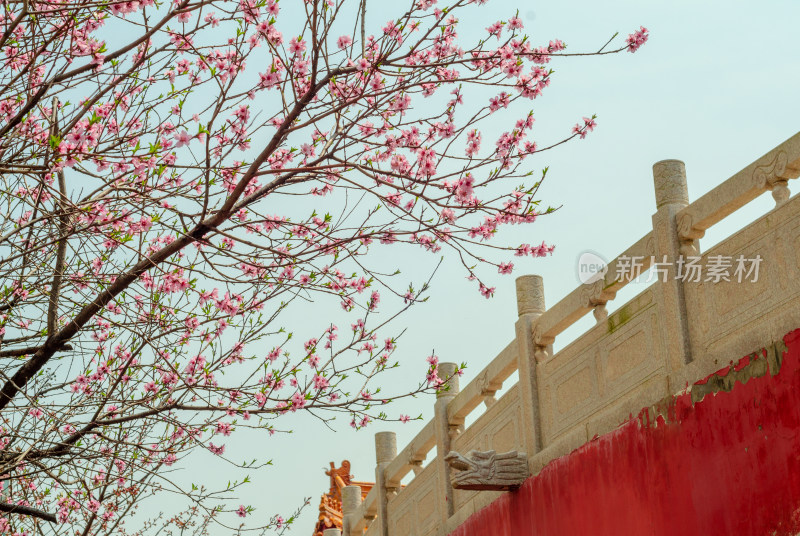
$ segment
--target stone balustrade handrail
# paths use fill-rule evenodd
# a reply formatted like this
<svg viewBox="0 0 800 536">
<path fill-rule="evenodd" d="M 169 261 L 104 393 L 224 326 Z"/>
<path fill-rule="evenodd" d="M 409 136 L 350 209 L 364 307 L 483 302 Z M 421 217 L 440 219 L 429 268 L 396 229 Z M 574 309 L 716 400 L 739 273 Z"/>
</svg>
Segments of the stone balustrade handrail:
<svg viewBox="0 0 800 536">
<path fill-rule="evenodd" d="M 539 346 L 548 346 L 554 342 L 555 337 L 571 326 L 586 314 L 597 307 L 604 307 L 605 303 L 614 299 L 616 292 L 629 283 L 632 278 L 628 277 L 617 279 L 618 266 L 623 258 L 641 258 L 641 265 L 639 270 L 643 272 L 650 268 L 652 249 L 652 233 L 648 233 L 619 256 L 610 262 L 604 278 L 592 284 L 579 286 L 542 314 L 537 320 L 534 327 L 534 343 Z"/>
<path fill-rule="evenodd" d="M 422 468 L 422 463 L 432 449 L 449 448 L 448 432 L 452 438 L 461 433 L 466 418 L 483 402 L 488 408 L 495 403 L 495 395 L 515 372 L 530 374 L 524 353 L 533 352 L 534 364 L 549 358 L 548 352 L 556 337 L 592 310 L 599 324 L 607 319 L 606 303 L 614 299 L 618 291 L 661 259 L 656 257 L 656 252 L 687 255 L 698 253 L 696 240 L 702 238 L 706 230 L 766 191 L 771 191 L 778 208 L 790 199 L 788 180 L 800 177 L 800 131 L 692 203 L 688 202 L 684 164 L 680 161 L 670 160 L 661 161 L 654 166 L 656 188 L 657 216 L 672 223 L 670 228 L 679 246 L 672 247 L 665 243 L 664 234 L 656 236 L 656 231 L 649 232 L 608 263 L 606 274 L 593 283 L 581 285 L 550 308 L 545 309 L 540 277 L 536 289 L 517 294 L 520 319 L 527 316 L 527 335 L 521 332 L 462 389 L 458 390 L 458 384 L 446 403 L 446 412 L 429 421 L 407 446 L 379 468 L 384 491 L 375 486 L 354 513 L 360 520 L 356 528 L 362 532 L 367 520 L 374 519 L 389 500 L 385 490 L 401 493 L 401 480 L 413 470 L 417 474 Z M 527 447 L 531 456 L 544 446 L 528 438 Z M 443 512 L 445 522 L 455 521 L 453 507 L 450 503 Z M 631 259 L 636 259 L 638 270 L 631 270 Z M 530 393 L 521 399 L 529 403 L 534 394 Z M 445 463 L 437 457 L 430 463 Z M 527 343 L 520 337 L 530 337 Z"/>
<path fill-rule="evenodd" d="M 399 489 L 401 480 L 416 467 L 420 467 L 427 455 L 436 445 L 436 440 L 434 423 L 431 419 L 426 425 L 404 449 L 398 453 L 398 454 L 385 470 L 385 476 L 388 487 L 397 488 Z"/>
<path fill-rule="evenodd" d="M 788 180 L 800 177 L 800 133 L 797 133 L 683 209 L 677 215 L 678 231 L 683 240 L 692 240 L 702 238 L 706 230 L 724 218 L 745 205 L 766 191 L 770 190 L 778 206 L 788 200 L 790 193 L 787 186 Z"/>
<path fill-rule="evenodd" d="M 363 531 L 366 520 L 371 520 L 376 518 L 378 514 L 378 488 L 373 486 L 361 504 L 357 516 L 360 520 L 357 528 Z"/>
<path fill-rule="evenodd" d="M 451 424 L 463 424 L 464 420 L 481 402 L 485 402 L 488 407 L 494 400 L 495 393 L 502 388 L 503 384 L 518 368 L 517 359 L 517 350 L 516 341 L 511 341 L 498 356 L 494 359 L 448 404 L 448 419 Z"/>
<path fill-rule="evenodd" d="M 600 306 L 613 299 L 618 291 L 630 282 L 630 278 L 618 278 L 620 259 L 642 258 L 640 272 L 650 269 L 653 237 L 651 232 L 643 237 L 608 264 L 608 270 L 602 282 L 595 285 L 578 287 L 537 319 L 534 337 L 537 344 L 546 345 L 552 343 L 555 337 L 596 307 Z M 450 424 L 462 424 L 467 416 L 483 402 L 490 404 L 496 392 L 502 389 L 503 383 L 518 369 L 516 341 L 512 341 L 448 404 L 448 415 Z"/>
<path fill-rule="evenodd" d="M 688 241 L 702 238 L 706 230 L 766 191 L 772 191 L 777 204 L 785 203 L 782 193 L 787 181 L 800 176 L 800 133 L 797 133 L 677 213 L 677 222 L 681 239 Z M 611 262 L 602 284 L 578 287 L 552 307 L 545 311 L 537 321 L 534 330 L 534 341 L 537 345 L 546 346 L 553 343 L 555 337 L 596 307 L 613 299 L 618 291 L 628 283 L 631 279 L 617 279 L 619 259 L 642 258 L 642 272 L 650 268 L 653 251 L 651 244 L 653 237 L 651 231 Z"/>
<path fill-rule="evenodd" d="M 362 506 L 362 516 L 366 518 L 374 518 L 377 514 L 377 489 L 373 487 L 364 499 Z"/>
</svg>

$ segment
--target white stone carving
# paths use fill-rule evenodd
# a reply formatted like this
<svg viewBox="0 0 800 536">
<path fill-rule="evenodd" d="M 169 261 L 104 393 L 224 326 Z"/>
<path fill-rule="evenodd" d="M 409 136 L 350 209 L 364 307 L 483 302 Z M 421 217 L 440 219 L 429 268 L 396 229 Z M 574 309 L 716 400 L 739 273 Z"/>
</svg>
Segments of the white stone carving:
<svg viewBox="0 0 800 536">
<path fill-rule="evenodd" d="M 791 192 L 788 186 L 788 181 L 784 180 L 777 180 L 773 185 L 772 192 L 772 196 L 776 203 L 776 207 L 780 207 L 788 201 L 791 196 Z"/>
<path fill-rule="evenodd" d="M 752 178 L 754 185 L 761 189 L 771 190 L 775 182 L 784 178 L 788 162 L 788 156 L 786 151 L 781 151 L 767 164 L 761 165 L 755 168 Z"/>
<path fill-rule="evenodd" d="M 464 456 L 452 450 L 445 456 L 445 460 L 456 472 L 451 476 L 453 489 L 506 491 L 518 488 L 529 475 L 527 454 L 514 451 L 498 454 L 493 450 L 483 452 L 472 450 Z"/>
</svg>

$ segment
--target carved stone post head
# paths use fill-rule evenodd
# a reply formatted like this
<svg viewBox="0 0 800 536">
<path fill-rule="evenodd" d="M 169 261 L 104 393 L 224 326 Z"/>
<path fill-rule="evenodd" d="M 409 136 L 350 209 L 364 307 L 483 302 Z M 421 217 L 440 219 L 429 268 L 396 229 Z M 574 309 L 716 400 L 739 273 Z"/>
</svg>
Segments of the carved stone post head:
<svg viewBox="0 0 800 536">
<path fill-rule="evenodd" d="M 355 513 L 361 504 L 362 494 L 360 486 L 349 485 L 342 488 L 342 509 L 344 515 Z"/>
<path fill-rule="evenodd" d="M 684 206 L 689 204 L 685 164 L 679 160 L 663 160 L 653 164 L 653 173 L 657 208 L 670 204 L 676 204 Z"/>
<path fill-rule="evenodd" d="M 516 278 L 516 287 L 518 311 L 519 316 L 532 313 L 539 314 L 544 313 L 545 309 L 543 282 L 543 278 L 538 275 L 525 275 Z"/>
<path fill-rule="evenodd" d="M 459 377 L 455 372 L 459 366 L 455 363 L 444 362 L 438 364 L 438 376 L 443 379 L 447 379 L 447 380 L 440 390 L 436 393 L 437 398 L 444 396 L 453 396 L 459 394 Z M 445 387 L 449 385 L 449 389 Z"/>
<path fill-rule="evenodd" d="M 397 456 L 397 445 L 395 432 L 385 431 L 387 432 L 379 432 L 375 434 L 376 463 L 378 464 L 391 462 Z"/>
</svg>

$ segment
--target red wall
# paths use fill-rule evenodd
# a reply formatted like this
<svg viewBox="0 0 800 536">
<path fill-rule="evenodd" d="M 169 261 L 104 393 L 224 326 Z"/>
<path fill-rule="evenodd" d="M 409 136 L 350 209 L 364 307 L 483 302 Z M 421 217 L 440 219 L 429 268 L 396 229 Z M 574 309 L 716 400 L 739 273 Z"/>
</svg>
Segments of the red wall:
<svg viewBox="0 0 800 536">
<path fill-rule="evenodd" d="M 728 536 L 793 535 L 800 532 L 800 328 L 783 338 L 788 350 L 777 376 L 766 375 L 736 384 L 732 391 L 708 395 L 693 406 L 689 394 L 674 399 L 668 424 L 660 417 L 648 425 L 646 416 L 630 420 L 618 429 L 592 441 L 572 453 L 549 464 L 540 474 L 527 480 L 519 490 L 503 496 L 468 519 L 452 536 L 536 536 L 669 535 Z"/>
</svg>

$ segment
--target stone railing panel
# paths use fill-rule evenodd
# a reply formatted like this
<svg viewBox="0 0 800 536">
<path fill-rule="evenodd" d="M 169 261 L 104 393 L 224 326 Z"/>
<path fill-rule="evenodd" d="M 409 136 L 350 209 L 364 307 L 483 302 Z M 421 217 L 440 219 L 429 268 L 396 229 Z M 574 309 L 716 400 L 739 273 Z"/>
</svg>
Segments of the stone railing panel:
<svg viewBox="0 0 800 536">
<path fill-rule="evenodd" d="M 634 389 L 665 366 L 662 341 L 663 335 L 659 327 L 652 287 L 650 287 L 608 317 L 607 321 L 596 326 L 574 341 L 550 359 L 539 364 L 538 368 L 542 395 L 540 399 L 544 445 L 550 444 L 579 424 L 586 423 L 590 416 L 612 400 Z"/>
<path fill-rule="evenodd" d="M 525 452 L 526 448 L 524 440 L 525 435 L 522 429 L 522 409 L 520 404 L 519 389 L 518 385 L 514 385 L 493 405 L 469 427 L 453 441 L 452 448 L 456 451 L 464 455 L 471 450 L 485 451 L 494 450 L 499 453 L 515 450 Z M 479 492 L 463 490 L 453 490 L 456 511 Z"/>
<path fill-rule="evenodd" d="M 684 285 L 693 355 L 701 359 L 699 374 L 710 373 L 725 365 L 729 355 L 749 349 L 756 350 L 763 345 L 763 340 L 775 340 L 800 323 L 800 196 L 795 196 L 782 206 L 773 210 L 703 254 L 699 264 L 705 269 L 700 282 L 687 281 Z M 710 259 L 720 258 L 730 260 L 729 281 L 721 280 L 717 282 L 706 280 Z M 757 281 L 753 281 L 755 274 L 742 273 L 742 283 L 735 272 L 740 254 L 746 260 L 760 258 Z M 745 262 L 745 267 L 748 272 L 754 263 Z"/>
<path fill-rule="evenodd" d="M 498 452 L 506 452 L 510 450 L 525 451 L 524 435 L 520 429 L 520 420 L 519 409 L 520 403 L 518 385 L 514 385 L 491 407 L 472 424 L 467 430 L 456 437 L 453 443 L 453 449 L 463 454 L 471 450 L 494 450 Z"/>
<path fill-rule="evenodd" d="M 393 534 L 408 536 L 426 536 L 431 533 L 435 533 L 441 519 L 441 514 L 438 509 L 440 502 L 437 496 L 439 486 L 436 465 L 431 463 L 404 488 L 402 492 L 391 498 L 388 504 L 389 520 L 389 525 Z"/>
</svg>

